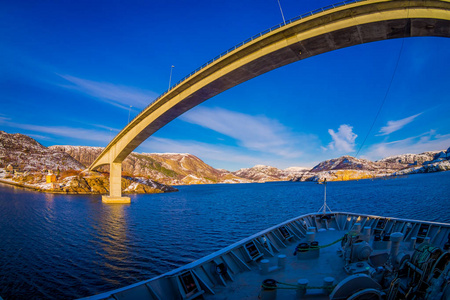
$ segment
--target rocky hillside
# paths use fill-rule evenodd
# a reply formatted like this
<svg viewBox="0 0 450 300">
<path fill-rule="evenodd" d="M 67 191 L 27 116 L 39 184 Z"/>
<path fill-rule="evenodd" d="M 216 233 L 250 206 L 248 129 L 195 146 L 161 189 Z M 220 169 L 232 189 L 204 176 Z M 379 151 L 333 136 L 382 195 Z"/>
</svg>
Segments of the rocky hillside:
<svg viewBox="0 0 450 300">
<path fill-rule="evenodd" d="M 307 168 L 293 167 L 283 170 L 268 166 L 258 165 L 251 168 L 247 168 L 232 172 L 221 169 L 216 169 L 208 165 L 196 156 L 190 154 L 170 153 L 141 153 L 132 152 L 124 161 L 122 167 L 124 172 L 129 175 L 150 178 L 159 182 L 172 185 L 197 184 L 228 183 L 241 183 L 256 182 L 279 181 L 287 181 L 300 176 L 309 170 Z M 87 168 L 104 149 L 99 147 L 75 146 L 51 146 L 50 148 L 56 151 L 65 152 L 80 162 Z M 104 168 L 101 170 L 106 170 L 109 168 Z"/>
<path fill-rule="evenodd" d="M 108 174 L 104 174 L 97 172 L 82 172 L 85 166 L 66 152 L 48 148 L 40 144 L 30 137 L 20 134 L 9 134 L 0 130 L 0 181 L 6 183 L 41 191 L 60 193 L 92 193 L 107 194 L 109 190 L 109 179 Z M 162 192 L 177 191 L 173 188 L 153 181 L 146 178 L 130 178 L 122 178 L 123 193 L 158 193 Z M 53 176 L 47 176 L 49 172 L 53 172 Z"/>
<path fill-rule="evenodd" d="M 448 170 L 448 159 L 450 159 L 450 148 L 446 151 L 438 151 L 426 152 L 418 154 L 406 154 L 388 157 L 375 162 L 364 159 L 359 159 L 349 156 L 344 156 L 334 159 L 327 160 L 318 164 L 314 168 L 298 177 L 293 179 L 295 181 L 322 181 L 326 179 L 330 181 L 353 180 L 388 176 L 393 175 L 402 175 L 418 173 L 432 172 Z"/>
<path fill-rule="evenodd" d="M 421 166 L 424 162 L 431 161 L 432 161 L 437 154 L 444 151 L 429 151 L 431 152 L 426 152 L 418 154 L 405 154 L 387 157 L 382 159 L 377 162 L 382 163 L 391 163 L 405 165 L 412 165 L 416 163 Z"/>
<path fill-rule="evenodd" d="M 251 168 L 244 168 L 237 171 L 233 172 L 234 175 L 254 181 L 258 182 L 281 181 L 288 181 L 301 175 L 308 171 L 308 168 L 294 167 L 288 168 L 284 170 L 279 169 L 274 167 L 262 165 L 257 165 Z"/>
<path fill-rule="evenodd" d="M 428 173 L 444 171 L 450 171 L 450 147 L 445 151 L 440 151 L 426 152 L 421 154 L 428 156 L 429 161 L 423 161 L 420 165 L 417 161 L 413 163 L 411 168 L 404 169 L 394 173 L 393 175 L 405 175 L 423 173 Z"/>
<path fill-rule="evenodd" d="M 351 180 L 396 175 L 431 172 L 450 169 L 450 149 L 443 151 L 434 151 L 417 154 L 407 154 L 388 157 L 378 161 L 373 161 L 346 156 L 328 160 L 320 163 L 310 170 L 306 168 L 293 167 L 282 170 L 274 167 L 259 165 L 249 168 L 241 169 L 235 172 L 213 168 L 194 155 L 174 153 L 131 153 L 123 163 L 123 170 L 128 179 L 124 179 L 124 185 L 123 189 L 129 192 L 172 191 L 169 187 L 156 183 L 174 185 L 223 183 L 267 182 L 272 181 L 318 181 Z M 0 178 L 11 180 L 25 184 L 32 184 L 43 189 L 39 184 L 45 181 L 46 175 L 42 170 L 50 170 L 62 172 L 58 182 L 60 191 L 71 192 L 89 192 L 102 193 L 108 189 L 107 176 L 101 171 L 108 171 L 109 166 L 102 167 L 96 174 L 79 173 L 81 169 L 86 169 L 104 149 L 97 147 L 75 146 L 53 146 L 46 148 L 31 138 L 20 134 L 10 134 L 0 131 Z M 62 173 L 74 170 L 78 171 L 73 177 Z M 67 183 L 66 177 L 71 177 L 71 183 Z M 7 167 L 14 169 L 6 172 Z"/>
<path fill-rule="evenodd" d="M 250 180 L 239 177 L 226 170 L 218 170 L 208 165 L 196 156 L 189 154 L 182 154 L 170 153 L 160 154 L 156 153 L 142 154 L 132 152 L 125 160 L 122 165 L 123 171 L 131 176 L 150 178 L 159 182 L 172 185 L 195 184 L 218 183 L 234 183 L 251 182 Z M 95 158 L 99 155 L 103 148 L 96 147 L 76 146 L 51 146 L 50 148 L 56 151 L 64 152 L 70 155 L 87 167 L 93 162 Z"/>
<path fill-rule="evenodd" d="M 394 176 L 409 175 L 411 174 L 428 173 L 446 171 L 450 171 L 450 160 L 445 160 L 447 161 L 440 161 L 432 162 L 428 164 L 424 164 L 424 165 L 420 167 L 416 167 L 398 171 L 393 174 Z"/>
<path fill-rule="evenodd" d="M 365 159 L 359 159 L 352 156 L 345 155 L 337 158 L 327 160 L 320 163 L 316 166 L 312 168 L 310 172 L 315 173 L 326 171 L 337 170 L 354 170 L 373 171 L 377 171 L 382 170 L 385 172 L 390 172 L 390 170 L 397 170 L 404 167 L 404 166 L 395 162 L 382 162 L 384 163 L 375 162 Z"/>
<path fill-rule="evenodd" d="M 81 171 L 72 171 L 62 172 L 61 175 L 54 177 L 57 179 L 53 182 L 46 182 L 47 173 L 33 172 L 18 173 L 12 174 L 1 168 L 0 169 L 0 182 L 34 190 L 53 193 L 76 194 L 109 194 L 109 174 L 105 173 Z M 135 194 L 154 193 L 173 192 L 178 190 L 174 188 L 145 178 L 123 177 L 122 180 L 122 192 L 125 194 Z"/>
<path fill-rule="evenodd" d="M 23 172 L 27 171 L 58 170 L 62 171 L 69 170 L 77 170 L 84 169 L 83 165 L 68 154 L 63 152 L 53 150 L 43 146 L 33 139 L 25 135 L 17 133 L 15 134 L 9 134 L 3 131 L 0 131 L 0 168 L 5 168 L 9 165 Z"/>
</svg>

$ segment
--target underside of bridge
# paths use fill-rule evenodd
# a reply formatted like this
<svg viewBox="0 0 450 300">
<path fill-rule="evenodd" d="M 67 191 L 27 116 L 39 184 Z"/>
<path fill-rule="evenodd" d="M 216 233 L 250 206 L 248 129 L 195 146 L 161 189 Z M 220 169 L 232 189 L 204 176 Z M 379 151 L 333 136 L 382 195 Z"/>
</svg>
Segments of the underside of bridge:
<svg viewBox="0 0 450 300">
<path fill-rule="evenodd" d="M 103 202 L 129 202 L 130 198 L 121 196 L 121 163 L 130 153 L 151 135 L 171 121 L 190 109 L 222 92 L 248 80 L 275 69 L 306 58 L 339 49 L 365 43 L 397 38 L 429 36 L 450 37 L 450 0 L 366 0 L 325 10 L 292 22 L 253 39 L 204 67 L 168 91 L 147 107 L 114 138 L 89 168 L 91 170 L 103 165 L 110 165 L 110 197 L 103 196 Z"/>
</svg>

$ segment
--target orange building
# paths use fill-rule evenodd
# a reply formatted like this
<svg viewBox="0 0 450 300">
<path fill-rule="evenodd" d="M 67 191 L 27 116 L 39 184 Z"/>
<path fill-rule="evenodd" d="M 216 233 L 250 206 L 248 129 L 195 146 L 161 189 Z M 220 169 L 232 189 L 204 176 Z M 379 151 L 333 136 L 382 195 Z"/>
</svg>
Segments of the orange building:
<svg viewBox="0 0 450 300">
<path fill-rule="evenodd" d="M 55 173 L 54 175 L 52 171 L 48 171 L 48 174 L 46 176 L 46 183 L 52 183 L 56 182 L 56 177 Z"/>
</svg>

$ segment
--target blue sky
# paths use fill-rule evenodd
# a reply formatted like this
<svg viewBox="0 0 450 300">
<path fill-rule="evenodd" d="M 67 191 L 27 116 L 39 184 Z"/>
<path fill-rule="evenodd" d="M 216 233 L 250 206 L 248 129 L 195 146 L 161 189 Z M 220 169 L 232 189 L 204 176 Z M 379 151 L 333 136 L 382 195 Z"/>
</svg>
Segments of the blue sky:
<svg viewBox="0 0 450 300">
<path fill-rule="evenodd" d="M 0 3 L 0 130 L 30 135 L 44 145 L 73 145 L 104 146 L 143 108 L 168 88 L 170 69 L 174 64 L 172 83 L 176 82 L 207 61 L 232 46 L 282 21 L 277 1 L 54 1 L 16 1 L 5 0 Z M 313 166 L 320 161 L 344 155 L 356 155 L 371 127 L 378 109 L 385 96 L 393 75 L 393 81 L 382 110 L 358 156 L 375 160 L 391 155 L 443 149 L 450 147 L 450 71 L 450 39 L 425 37 L 383 41 L 334 51 L 283 67 L 246 82 L 203 103 L 167 125 L 137 148 L 137 152 L 161 152 L 192 153 L 214 167 L 232 170 L 262 164 L 283 168 L 294 166 Z M 336 1 L 280 0 L 286 20 Z M 393 72 L 400 54 L 398 69 Z"/>
</svg>

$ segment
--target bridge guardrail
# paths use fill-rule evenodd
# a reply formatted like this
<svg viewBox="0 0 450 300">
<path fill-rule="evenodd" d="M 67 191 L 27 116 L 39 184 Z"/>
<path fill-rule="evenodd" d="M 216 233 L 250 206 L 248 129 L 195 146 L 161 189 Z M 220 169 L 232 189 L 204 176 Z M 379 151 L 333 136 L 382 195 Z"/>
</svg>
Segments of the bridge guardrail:
<svg viewBox="0 0 450 300">
<path fill-rule="evenodd" d="M 217 60 L 231 52 L 260 37 L 277 29 L 290 24 L 296 21 L 313 15 L 319 13 L 335 8 L 359 2 L 363 2 L 368 0 L 346 0 L 341 2 L 323 7 L 300 15 L 278 24 L 255 35 L 241 42 L 218 55 L 190 73 L 181 79 L 167 90 L 160 95 L 148 105 L 137 115 L 131 120 L 128 124 L 132 122 L 136 119 L 148 108 L 173 89 L 179 85 L 198 72 Z"/>
</svg>

